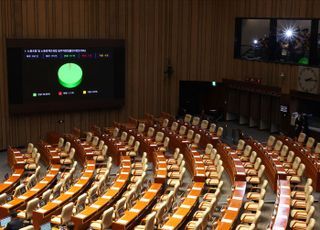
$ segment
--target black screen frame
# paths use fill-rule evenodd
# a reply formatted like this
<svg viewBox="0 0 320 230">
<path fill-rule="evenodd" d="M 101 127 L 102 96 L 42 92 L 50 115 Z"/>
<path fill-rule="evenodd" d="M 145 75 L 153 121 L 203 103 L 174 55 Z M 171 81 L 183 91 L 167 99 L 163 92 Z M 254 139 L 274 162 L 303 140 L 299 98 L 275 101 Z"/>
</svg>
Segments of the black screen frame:
<svg viewBox="0 0 320 230">
<path fill-rule="evenodd" d="M 7 66 L 7 80 L 8 96 L 9 114 L 28 114 L 37 113 L 58 112 L 81 111 L 104 109 L 118 109 L 125 105 L 125 90 L 126 68 L 126 47 L 125 40 L 119 39 L 16 39 L 8 38 L 6 40 Z M 10 68 L 10 61 L 13 61 L 9 49 L 16 48 L 26 49 L 35 47 L 40 48 L 77 48 L 81 47 L 90 48 L 96 48 L 100 47 L 107 48 L 112 48 L 115 50 L 114 57 L 115 58 L 114 67 L 116 81 L 115 86 L 115 98 L 109 99 L 80 100 L 75 102 L 60 102 L 34 103 L 23 103 L 22 98 L 16 100 L 12 100 L 13 98 L 17 98 L 17 96 L 13 97 L 16 92 L 20 90 L 22 96 L 23 85 L 21 69 L 17 68 Z M 16 74 L 16 76 L 20 76 L 20 78 L 10 78 L 11 74 Z M 17 61 L 22 62 L 22 58 L 19 60 L 14 59 Z"/>
</svg>

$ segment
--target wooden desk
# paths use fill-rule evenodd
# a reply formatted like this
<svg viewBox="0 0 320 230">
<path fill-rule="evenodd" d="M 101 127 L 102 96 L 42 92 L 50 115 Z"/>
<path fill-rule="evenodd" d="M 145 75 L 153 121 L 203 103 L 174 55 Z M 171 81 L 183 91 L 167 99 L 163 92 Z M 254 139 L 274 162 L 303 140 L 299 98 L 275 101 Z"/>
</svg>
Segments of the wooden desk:
<svg viewBox="0 0 320 230">
<path fill-rule="evenodd" d="M 320 170 L 318 167 L 317 161 L 316 161 L 312 158 L 313 157 L 307 154 L 309 153 L 305 151 L 303 146 L 298 145 L 295 141 L 287 137 L 283 136 L 277 136 L 277 139 L 282 141 L 283 143 L 284 144 L 288 146 L 289 150 L 289 151 L 293 151 L 295 154 L 295 156 L 297 156 L 301 158 L 301 162 L 305 164 L 306 168 L 305 169 L 305 175 L 308 177 L 312 178 L 313 182 L 312 184 L 314 189 L 318 192 L 320 191 Z"/>
<path fill-rule="evenodd" d="M 167 166 L 166 159 L 163 153 L 164 152 L 157 151 L 152 153 L 153 157 L 153 163 L 155 170 L 154 175 L 154 179 L 155 183 L 161 183 L 161 184 L 166 182 L 167 174 Z"/>
<path fill-rule="evenodd" d="M 60 213 L 63 206 L 70 202 L 75 200 L 90 184 L 94 175 L 95 167 L 95 162 L 92 160 L 88 160 L 87 163 L 86 167 L 82 175 L 79 179 L 69 190 L 62 194 L 54 200 L 48 203 L 44 206 L 34 211 L 32 219 L 33 219 L 33 224 L 35 228 L 36 229 L 40 229 L 40 225 L 49 221 L 50 221 L 52 215 L 56 215 Z"/>
<path fill-rule="evenodd" d="M 125 212 L 123 216 L 112 224 L 112 229 L 115 230 L 122 230 L 131 229 L 140 222 L 143 217 L 150 209 L 151 206 L 155 203 L 157 198 L 161 192 L 162 184 L 158 183 L 153 183 L 150 187 L 145 193 L 142 198 L 140 198 L 132 208 L 126 211 Z"/>
<path fill-rule="evenodd" d="M 7 180 L 0 184 L 0 194 L 4 193 L 8 193 L 12 191 L 18 183 L 22 177 L 23 173 L 24 173 L 24 169 L 19 169 L 21 168 L 13 170 L 13 173 Z"/>
<path fill-rule="evenodd" d="M 275 209 L 276 215 L 272 217 L 272 221 L 271 226 L 273 230 L 285 230 L 287 227 L 288 222 L 290 215 L 290 211 L 291 195 L 290 197 L 291 191 L 290 186 L 290 182 L 286 180 L 279 180 L 279 186 L 278 191 L 279 197 L 277 197 L 276 203 L 279 206 Z"/>
<path fill-rule="evenodd" d="M 73 147 L 74 148 L 76 153 L 75 157 L 77 157 L 84 166 L 87 160 L 93 160 L 93 155 L 94 155 L 93 151 L 96 150 L 91 146 L 87 145 L 85 142 L 81 142 L 81 140 L 70 134 L 65 135 L 65 139 L 71 143 L 71 147 Z"/>
<path fill-rule="evenodd" d="M 198 151 L 194 149 L 193 150 L 188 147 L 186 150 L 186 154 L 190 156 L 193 156 L 193 167 L 191 168 L 194 168 L 194 179 L 192 179 L 196 182 L 205 182 L 206 177 L 205 176 L 205 166 L 203 160 L 203 159 Z"/>
<path fill-rule="evenodd" d="M 60 169 L 60 165 L 52 165 L 49 171 L 45 177 L 33 187 L 29 190 L 27 191 L 23 194 L 6 203 L 1 206 L 0 207 L 0 219 L 5 217 L 9 215 L 11 211 L 15 210 L 20 209 L 20 210 L 25 209 L 27 202 L 41 195 L 54 181 L 57 176 Z"/>
<path fill-rule="evenodd" d="M 204 187 L 204 183 L 202 182 L 195 182 L 192 187 L 189 193 L 186 197 L 183 202 L 178 208 L 175 212 L 167 221 L 162 227 L 161 229 L 170 230 L 178 229 L 182 229 L 185 222 L 188 218 L 190 214 L 198 204 L 199 198 L 202 193 L 202 191 Z"/>
<path fill-rule="evenodd" d="M 223 160 L 223 165 L 230 178 L 231 182 L 233 183 L 236 181 L 246 181 L 246 175 L 245 170 L 242 163 L 239 158 L 235 150 L 232 150 L 228 145 L 223 143 L 219 139 L 219 141 L 216 146 L 217 152 L 221 157 L 222 162 Z"/>
<path fill-rule="evenodd" d="M 246 182 L 244 181 L 235 181 L 234 185 L 234 189 L 232 195 L 225 212 L 221 219 L 220 221 L 219 219 L 216 229 L 220 230 L 231 229 L 233 226 L 239 214 L 241 207 L 242 207 L 243 199 L 245 195 L 246 186 Z"/>
<path fill-rule="evenodd" d="M 41 156 L 42 160 L 43 160 L 48 164 L 60 164 L 60 154 L 59 156 L 60 150 L 56 147 L 45 142 L 41 140 L 40 141 L 38 145 L 38 149 L 40 153 L 41 151 Z"/>
<path fill-rule="evenodd" d="M 14 169 L 24 169 L 25 164 L 26 164 L 24 160 L 24 156 L 23 155 L 19 149 L 13 148 L 9 146 L 7 152 L 8 163 L 11 168 Z"/>
<path fill-rule="evenodd" d="M 124 156 L 120 159 L 122 164 L 121 167 L 120 172 L 113 185 L 108 189 L 104 195 L 100 197 L 92 204 L 88 206 L 82 211 L 76 215 L 71 218 L 74 224 L 74 229 L 83 229 L 89 226 L 91 221 L 99 218 L 103 212 L 105 210 L 113 204 L 118 198 L 126 188 L 130 177 L 131 165 L 131 161 L 129 156 Z"/>
<path fill-rule="evenodd" d="M 245 140 L 246 144 L 251 146 L 253 151 L 257 152 L 257 157 L 261 158 L 262 162 L 265 166 L 265 172 L 272 189 L 275 193 L 277 190 L 278 180 L 286 180 L 287 175 L 284 168 L 282 163 L 277 159 L 278 155 L 271 151 L 268 151 L 267 148 L 257 141 L 250 138 L 246 139 Z"/>
</svg>

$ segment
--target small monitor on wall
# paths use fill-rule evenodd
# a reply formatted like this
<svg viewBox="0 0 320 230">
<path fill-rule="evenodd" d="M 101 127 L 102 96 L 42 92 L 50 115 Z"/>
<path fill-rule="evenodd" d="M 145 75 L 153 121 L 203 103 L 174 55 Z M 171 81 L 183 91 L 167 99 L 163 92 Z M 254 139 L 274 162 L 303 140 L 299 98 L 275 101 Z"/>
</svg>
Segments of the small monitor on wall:
<svg viewBox="0 0 320 230">
<path fill-rule="evenodd" d="M 56 39 L 7 39 L 8 90 L 9 108 L 10 113 L 33 113 L 54 111 L 63 111 L 84 110 L 108 108 L 121 107 L 124 103 L 125 81 L 125 44 L 124 40 L 110 40 Z"/>
</svg>

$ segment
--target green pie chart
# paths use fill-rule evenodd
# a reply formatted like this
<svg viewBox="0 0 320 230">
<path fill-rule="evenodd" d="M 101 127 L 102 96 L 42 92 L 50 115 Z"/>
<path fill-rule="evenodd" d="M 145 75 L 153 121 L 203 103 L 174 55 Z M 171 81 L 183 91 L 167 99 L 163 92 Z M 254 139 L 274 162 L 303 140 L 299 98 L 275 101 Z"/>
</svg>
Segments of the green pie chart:
<svg viewBox="0 0 320 230">
<path fill-rule="evenodd" d="M 58 70 L 58 78 L 59 82 L 63 87 L 68 88 L 72 88 L 76 87 L 80 84 L 82 80 L 83 72 L 80 66 L 74 63 L 64 63 Z"/>
</svg>

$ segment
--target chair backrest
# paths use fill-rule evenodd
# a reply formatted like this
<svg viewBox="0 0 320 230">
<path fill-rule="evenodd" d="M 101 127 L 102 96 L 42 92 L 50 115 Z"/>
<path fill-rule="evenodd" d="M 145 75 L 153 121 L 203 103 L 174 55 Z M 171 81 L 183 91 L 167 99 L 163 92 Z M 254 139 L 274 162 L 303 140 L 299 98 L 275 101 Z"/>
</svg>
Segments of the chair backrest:
<svg viewBox="0 0 320 230">
<path fill-rule="evenodd" d="M 38 152 L 38 149 L 35 147 L 34 147 L 31 154 L 32 154 L 32 158 L 34 158 L 35 159 Z"/>
<path fill-rule="evenodd" d="M 243 155 L 247 157 L 250 156 L 252 148 L 250 145 L 246 145 L 245 149 L 244 150 Z"/>
<path fill-rule="evenodd" d="M 187 133 L 187 140 L 191 141 L 192 140 L 194 135 L 194 131 L 190 129 L 189 129 Z"/>
<path fill-rule="evenodd" d="M 23 184 L 21 184 L 15 188 L 13 196 L 16 197 L 20 196 L 21 195 L 23 190 L 26 190 L 26 186 Z"/>
<path fill-rule="evenodd" d="M 266 188 L 268 184 L 268 180 L 264 179 L 266 180 L 263 180 L 261 187 L 261 189 L 266 189 Z"/>
<path fill-rule="evenodd" d="M 200 122 L 200 118 L 196 116 L 194 117 L 193 117 L 192 121 L 192 125 L 195 126 L 197 126 Z"/>
<path fill-rule="evenodd" d="M 293 160 L 292 168 L 296 170 L 299 166 L 301 162 L 301 158 L 299 157 L 295 157 L 294 162 Z"/>
<path fill-rule="evenodd" d="M 213 145 L 209 143 L 206 145 L 205 152 L 205 154 L 210 154 L 213 148 Z"/>
<path fill-rule="evenodd" d="M 147 134 L 148 139 L 149 138 L 152 138 L 154 134 L 155 130 L 153 127 L 149 127 Z"/>
<path fill-rule="evenodd" d="M 301 132 L 298 137 L 297 141 L 300 143 L 304 143 L 306 136 L 306 134 L 302 132 Z"/>
<path fill-rule="evenodd" d="M 98 186 L 96 183 L 94 186 L 90 188 L 87 194 L 89 203 L 92 203 L 96 197 L 98 188 Z"/>
<path fill-rule="evenodd" d="M 313 195 L 309 195 L 307 199 L 306 206 L 306 211 L 308 212 L 313 204 L 314 202 L 314 196 Z"/>
<path fill-rule="evenodd" d="M 263 165 L 261 165 L 258 172 L 258 177 L 261 178 L 264 172 L 265 168 L 265 166 Z"/>
<path fill-rule="evenodd" d="M 50 196 L 52 192 L 52 191 L 53 190 L 49 189 L 45 191 L 42 195 L 41 199 L 44 204 L 47 204 L 49 202 Z"/>
<path fill-rule="evenodd" d="M 251 153 L 249 161 L 252 163 L 254 163 L 256 159 L 257 155 L 258 154 L 254 151 L 251 152 L 253 153 Z"/>
<path fill-rule="evenodd" d="M 201 123 L 200 128 L 204 130 L 208 128 L 209 123 L 208 120 L 202 120 Z"/>
<path fill-rule="evenodd" d="M 306 182 L 305 186 L 312 186 L 312 179 L 310 178 L 308 178 Z"/>
<path fill-rule="evenodd" d="M 137 131 L 139 134 L 143 133 L 145 130 L 145 124 L 143 123 L 139 123 Z"/>
<path fill-rule="evenodd" d="M 54 197 L 52 198 L 54 198 L 60 195 L 60 191 L 63 184 L 63 181 L 61 181 L 57 183 L 54 187 L 52 193 Z"/>
<path fill-rule="evenodd" d="M 312 205 L 309 210 L 309 212 L 307 212 L 306 223 L 308 223 L 311 219 L 312 215 L 313 216 L 315 209 L 314 205 L 313 207 Z"/>
<path fill-rule="evenodd" d="M 175 132 L 176 131 L 178 127 L 178 123 L 177 122 L 173 122 L 171 126 L 171 131 Z"/>
<path fill-rule="evenodd" d="M 267 142 L 267 147 L 272 148 L 275 142 L 276 138 L 272 135 L 270 135 Z"/>
<path fill-rule="evenodd" d="M 75 152 L 75 148 L 72 147 L 70 150 L 69 157 L 68 158 L 72 160 L 74 159 Z"/>
<path fill-rule="evenodd" d="M 60 137 L 58 143 L 58 147 L 59 149 L 63 148 L 64 142 L 64 138 Z"/>
<path fill-rule="evenodd" d="M 178 158 L 177 159 L 177 164 L 180 165 L 183 159 L 183 154 L 179 154 Z"/>
<path fill-rule="evenodd" d="M 152 212 L 146 216 L 145 227 L 144 229 L 147 230 L 153 230 L 154 228 L 156 213 L 154 210 L 153 212 Z"/>
<path fill-rule="evenodd" d="M 165 118 L 164 120 L 163 118 L 162 127 L 164 128 L 168 127 L 169 121 L 169 120 Z"/>
<path fill-rule="evenodd" d="M 78 197 L 76 202 L 75 209 L 75 213 L 73 214 L 76 214 L 80 212 L 84 209 L 87 197 L 87 195 L 88 194 L 84 193 Z"/>
<path fill-rule="evenodd" d="M 262 211 L 258 210 L 255 215 L 254 217 L 253 224 L 256 224 L 261 214 L 261 212 Z"/>
<path fill-rule="evenodd" d="M 103 145 L 101 152 L 101 155 L 106 156 L 108 150 L 108 146 L 107 145 Z"/>
<path fill-rule="evenodd" d="M 109 228 L 112 224 L 112 217 L 114 212 L 114 208 L 112 207 L 110 207 L 110 208 L 104 211 L 102 215 L 102 228 L 100 229 L 105 229 Z"/>
<path fill-rule="evenodd" d="M 180 148 L 175 148 L 175 150 L 173 156 L 174 159 L 177 159 L 180 153 Z"/>
<path fill-rule="evenodd" d="M 274 148 L 275 151 L 280 151 L 281 148 L 283 144 L 283 142 L 279 140 L 277 140 L 275 145 Z"/>
<path fill-rule="evenodd" d="M 289 153 L 287 157 L 287 161 L 288 163 L 292 163 L 294 158 L 295 154 L 293 151 L 289 151 Z"/>
<path fill-rule="evenodd" d="M 98 150 L 101 151 L 105 143 L 103 140 L 100 140 L 98 146 Z"/>
<path fill-rule="evenodd" d="M 313 137 L 309 137 L 306 144 L 306 147 L 310 149 L 311 148 L 312 148 L 315 142 L 315 139 Z"/>
<path fill-rule="evenodd" d="M 200 134 L 196 134 L 194 138 L 194 139 L 193 143 L 197 145 L 198 144 L 199 144 L 201 137 L 201 135 Z"/>
<path fill-rule="evenodd" d="M 28 143 L 27 149 L 27 153 L 30 154 L 31 154 L 34 147 L 35 146 L 31 143 Z"/>
<path fill-rule="evenodd" d="M 167 148 L 169 146 L 170 138 L 169 137 L 165 137 L 164 139 L 163 146 L 165 148 Z"/>
<path fill-rule="evenodd" d="M 237 150 L 242 151 L 243 150 L 245 145 L 245 141 L 241 139 L 238 141 Z"/>
<path fill-rule="evenodd" d="M 314 229 L 315 225 L 316 222 L 314 218 L 309 219 L 311 218 L 308 219 L 310 220 L 307 226 L 306 230 L 310 230 Z"/>
<path fill-rule="evenodd" d="M 186 126 L 182 125 L 179 130 L 179 135 L 185 135 L 187 129 Z"/>
<path fill-rule="evenodd" d="M 262 199 L 263 200 L 266 194 L 266 189 L 261 189 L 260 194 L 260 199 Z"/>
<path fill-rule="evenodd" d="M 35 186 L 37 182 L 36 181 L 36 176 L 34 173 L 30 178 L 26 186 L 29 190 L 30 189 L 34 186 Z"/>
<path fill-rule="evenodd" d="M 305 170 L 305 164 L 301 163 L 299 166 L 298 170 L 297 171 L 297 176 L 302 176 Z"/>
<path fill-rule="evenodd" d="M 40 173 L 41 167 L 39 164 L 36 169 L 34 174 L 36 178 L 36 184 L 40 179 Z"/>
<path fill-rule="evenodd" d="M 86 142 L 89 143 L 91 142 L 93 137 L 93 133 L 91 132 L 87 132 L 86 137 Z"/>
<path fill-rule="evenodd" d="M 118 129 L 120 128 L 115 127 L 112 134 L 112 137 L 115 138 L 118 136 L 120 130 Z"/>
<path fill-rule="evenodd" d="M 217 137 L 221 137 L 223 134 L 223 127 L 219 127 L 217 131 L 217 135 L 216 133 Z"/>
<path fill-rule="evenodd" d="M 126 144 L 130 147 L 133 146 L 135 139 L 136 138 L 132 135 L 130 135 L 128 142 L 128 144 Z"/>
<path fill-rule="evenodd" d="M 68 153 L 69 152 L 71 147 L 71 143 L 67 141 L 66 143 L 63 151 L 66 153 Z"/>
<path fill-rule="evenodd" d="M 288 150 L 288 146 L 287 145 L 283 145 L 280 152 L 280 156 L 284 156 L 283 157 L 287 156 Z"/>
<path fill-rule="evenodd" d="M 163 220 L 163 218 L 166 212 L 166 201 L 164 201 L 159 205 L 159 209 L 158 207 L 155 219 L 155 225 L 156 223 L 159 227 L 160 226 Z"/>
<path fill-rule="evenodd" d="M 98 145 L 99 141 L 99 137 L 95 136 L 94 136 L 92 140 L 91 146 L 92 145 L 94 147 L 96 147 Z"/>
<path fill-rule="evenodd" d="M 212 133 L 214 133 L 216 129 L 216 124 L 215 123 L 211 123 L 209 128 L 209 132 Z"/>
<path fill-rule="evenodd" d="M 124 210 L 124 208 L 126 201 L 126 197 L 123 197 L 117 201 L 114 207 L 114 213 L 115 219 L 118 219 L 120 217 L 120 213 Z"/>
<path fill-rule="evenodd" d="M 187 114 L 186 114 L 184 118 L 184 122 L 189 123 L 191 122 L 192 116 L 193 115 Z"/>
<path fill-rule="evenodd" d="M 138 152 L 140 146 L 140 142 L 139 141 L 135 141 L 134 149 L 133 150 L 134 152 Z"/>
<path fill-rule="evenodd" d="M 164 137 L 164 133 L 162 132 L 158 132 L 156 133 L 155 142 L 160 143 L 162 142 Z"/>
<path fill-rule="evenodd" d="M 128 136 L 127 132 L 122 132 L 120 139 L 121 142 L 125 142 L 127 138 L 127 134 Z"/>
<path fill-rule="evenodd" d="M 316 145 L 314 152 L 317 154 L 319 154 L 320 152 L 320 143 L 319 141 Z"/>
<path fill-rule="evenodd" d="M 255 170 L 258 170 L 260 167 L 262 161 L 261 158 L 258 157 L 255 162 L 254 167 Z"/>
<path fill-rule="evenodd" d="M 62 224 L 64 224 L 70 221 L 71 220 L 72 212 L 74 204 L 75 203 L 71 202 L 67 204 L 68 205 L 63 206 L 62 210 L 61 215 Z"/>
<path fill-rule="evenodd" d="M 39 202 L 39 198 L 35 198 L 31 200 L 27 203 L 26 210 L 26 218 L 29 219 L 32 217 L 33 213 L 34 210 L 37 209 L 38 204 Z"/>
</svg>

